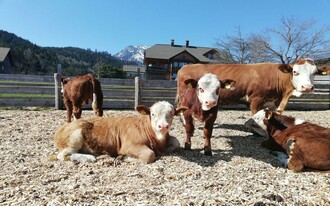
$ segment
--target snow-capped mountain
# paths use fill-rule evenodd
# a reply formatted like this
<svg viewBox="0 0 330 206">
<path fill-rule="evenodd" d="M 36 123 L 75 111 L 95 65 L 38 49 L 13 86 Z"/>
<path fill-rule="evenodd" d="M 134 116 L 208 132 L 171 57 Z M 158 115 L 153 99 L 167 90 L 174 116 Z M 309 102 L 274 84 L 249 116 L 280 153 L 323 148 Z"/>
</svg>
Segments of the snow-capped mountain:
<svg viewBox="0 0 330 206">
<path fill-rule="evenodd" d="M 131 61 L 137 62 L 139 65 L 143 65 L 144 55 L 144 50 L 150 47 L 151 46 L 129 46 L 124 49 L 116 54 L 114 56 L 122 60 Z"/>
</svg>

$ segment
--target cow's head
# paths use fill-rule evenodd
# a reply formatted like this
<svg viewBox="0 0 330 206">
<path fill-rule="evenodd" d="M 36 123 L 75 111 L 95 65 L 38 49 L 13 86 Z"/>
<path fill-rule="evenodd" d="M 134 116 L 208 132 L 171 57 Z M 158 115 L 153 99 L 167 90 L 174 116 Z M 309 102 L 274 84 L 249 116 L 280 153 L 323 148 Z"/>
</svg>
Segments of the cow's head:
<svg viewBox="0 0 330 206">
<path fill-rule="evenodd" d="M 201 104 L 202 110 L 207 111 L 216 106 L 217 106 L 220 92 L 220 88 L 233 89 L 232 85 L 234 85 L 236 81 L 232 80 L 226 80 L 220 81 L 216 75 L 210 73 L 206 73 L 197 81 L 193 79 L 189 79 L 185 80 L 185 84 L 189 87 L 187 88 L 192 88 L 196 89 L 196 93 L 199 101 Z"/>
<path fill-rule="evenodd" d="M 145 105 L 140 105 L 136 106 L 136 111 L 137 111 L 141 114 L 150 116 L 151 126 L 154 131 L 156 134 L 158 139 L 162 139 L 169 131 L 170 127 L 171 127 L 174 115 L 176 115 L 185 110 L 189 108 L 183 107 L 178 108 L 175 110 L 174 108 L 169 102 L 165 101 L 161 101 L 154 103 L 151 107 L 143 106 Z"/>
<path fill-rule="evenodd" d="M 267 131 L 267 127 L 265 123 L 265 120 L 269 119 L 272 115 L 272 112 L 268 109 L 267 108 L 259 111 L 255 114 L 254 114 L 252 118 L 245 122 L 245 126 L 261 136 L 267 137 L 268 135 Z"/>
<path fill-rule="evenodd" d="M 299 96 L 303 93 L 307 93 L 315 91 L 314 90 L 314 86 L 312 83 L 314 76 L 318 71 L 318 70 L 313 60 L 309 59 L 299 59 L 293 64 L 292 69 L 292 71 L 291 71 L 293 75 L 292 80 L 293 86 L 295 87 L 295 91 L 294 95 Z"/>
</svg>

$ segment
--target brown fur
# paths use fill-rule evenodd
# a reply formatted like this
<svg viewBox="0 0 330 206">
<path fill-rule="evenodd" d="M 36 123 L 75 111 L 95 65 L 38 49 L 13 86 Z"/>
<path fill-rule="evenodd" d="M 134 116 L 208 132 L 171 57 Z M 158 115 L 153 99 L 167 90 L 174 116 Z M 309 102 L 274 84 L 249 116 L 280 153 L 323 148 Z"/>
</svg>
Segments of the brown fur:
<svg viewBox="0 0 330 206">
<path fill-rule="evenodd" d="M 289 156 L 288 167 L 289 169 L 297 172 L 301 171 L 305 168 L 309 168 L 319 170 L 330 170 L 330 129 L 308 122 L 303 123 L 297 125 L 293 124 L 294 118 L 274 113 L 270 113 L 272 114 L 268 121 L 267 117 L 264 122 L 267 127 L 269 137 L 275 143 L 282 148 L 282 150 L 286 151 Z"/>
<path fill-rule="evenodd" d="M 63 125 L 55 132 L 55 146 L 60 152 L 60 153 L 69 148 L 71 152 L 66 152 L 66 154 L 81 153 L 86 153 L 96 155 L 107 154 L 111 156 L 116 157 L 120 155 L 124 155 L 136 158 L 143 162 L 148 163 L 155 161 L 157 155 L 158 156 L 164 155 L 167 151 L 167 147 L 172 137 L 167 132 L 164 140 L 158 140 L 155 133 L 152 128 L 149 115 L 140 115 L 136 116 L 114 117 L 98 117 L 81 119 Z M 176 111 L 175 114 L 180 112 L 186 108 L 181 108 Z"/>
<path fill-rule="evenodd" d="M 179 106 L 182 104 L 185 91 L 187 87 L 184 83 L 185 80 L 190 79 L 198 79 L 206 73 L 210 72 L 217 75 L 219 79 L 231 79 L 236 81 L 234 92 L 223 89 L 220 90 L 220 105 L 235 104 L 250 104 L 251 113 L 254 114 L 261 109 L 266 102 L 275 102 L 276 107 L 279 107 L 284 110 L 293 91 L 294 87 L 291 82 L 292 76 L 292 65 L 269 63 L 260 63 L 258 64 L 194 64 L 186 65 L 178 71 L 178 77 L 177 100 Z M 247 95 L 249 99 L 248 102 L 244 99 Z M 303 60 L 299 60 L 299 63 L 303 63 Z"/>
<path fill-rule="evenodd" d="M 198 99 L 196 86 L 198 81 L 191 79 L 185 81 L 185 84 L 190 84 L 192 88 L 187 88 L 183 97 L 183 100 L 180 105 L 189 108 L 189 110 L 186 110 L 183 115 L 186 123 L 185 126 L 186 134 L 185 145 L 185 149 L 191 149 L 191 137 L 193 136 L 195 127 L 194 128 L 193 118 L 205 123 L 203 131 L 205 139 L 204 150 L 204 155 L 212 155 L 211 146 L 211 139 L 213 130 L 213 126 L 215 121 L 217 117 L 218 110 L 217 106 L 214 107 L 207 111 L 203 111 L 201 104 Z M 234 85 L 236 82 L 232 80 L 226 80 L 221 81 L 221 88 L 223 88 L 227 85 Z"/>
<path fill-rule="evenodd" d="M 71 122 L 72 112 L 77 120 L 81 117 L 83 103 L 88 104 L 89 102 L 93 102 L 93 93 L 95 93 L 97 98 L 96 104 L 93 104 L 92 107 L 95 112 L 96 116 L 103 116 L 103 111 L 102 107 L 103 99 L 103 94 L 101 88 L 100 82 L 91 74 L 86 75 L 77 77 L 70 79 L 66 79 L 62 78 L 61 81 L 62 81 L 63 93 L 64 102 L 67 112 L 67 122 Z"/>
</svg>

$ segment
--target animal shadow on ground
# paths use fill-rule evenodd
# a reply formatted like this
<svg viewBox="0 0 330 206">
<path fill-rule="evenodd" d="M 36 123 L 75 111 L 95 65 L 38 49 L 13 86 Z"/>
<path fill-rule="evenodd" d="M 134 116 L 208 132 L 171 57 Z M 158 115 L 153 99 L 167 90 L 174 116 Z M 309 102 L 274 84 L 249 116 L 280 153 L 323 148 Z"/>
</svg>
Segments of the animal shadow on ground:
<svg viewBox="0 0 330 206">
<path fill-rule="evenodd" d="M 219 161 L 223 161 L 230 162 L 233 157 L 243 157 L 252 158 L 256 160 L 268 163 L 275 167 L 281 167 L 280 162 L 266 149 L 261 146 L 262 141 L 266 140 L 266 138 L 253 133 L 247 128 L 242 124 L 216 124 L 214 128 L 213 135 L 211 140 L 212 144 L 212 156 L 205 156 L 203 151 L 202 144 L 201 148 L 189 150 L 182 148 L 171 154 L 172 155 L 178 156 L 188 161 L 194 162 L 202 166 L 213 166 Z M 194 138 L 203 138 L 195 136 L 192 139 L 192 144 L 197 144 Z M 221 134 L 215 130 L 224 130 L 225 135 Z M 215 145 L 219 148 L 221 149 L 216 149 Z M 202 127 L 197 129 L 203 129 Z"/>
</svg>

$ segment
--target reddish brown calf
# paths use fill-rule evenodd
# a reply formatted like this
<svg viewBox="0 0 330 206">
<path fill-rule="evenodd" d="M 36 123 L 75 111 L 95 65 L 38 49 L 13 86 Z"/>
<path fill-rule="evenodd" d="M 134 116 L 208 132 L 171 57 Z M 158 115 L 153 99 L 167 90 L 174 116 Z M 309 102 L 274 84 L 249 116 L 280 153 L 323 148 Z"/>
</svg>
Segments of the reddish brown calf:
<svg viewBox="0 0 330 206">
<path fill-rule="evenodd" d="M 103 111 L 102 107 L 103 99 L 103 94 L 101 88 L 100 82 L 91 74 L 86 75 L 77 77 L 70 79 L 61 79 L 62 83 L 62 87 L 64 102 L 67 112 L 67 122 L 71 122 L 72 111 L 74 115 L 74 119 L 79 119 L 81 116 L 83 103 L 87 104 L 92 102 L 92 107 L 94 111 L 96 116 L 103 116 Z"/>
<path fill-rule="evenodd" d="M 249 127 L 254 127 L 254 130 L 262 129 L 267 131 L 269 138 L 266 145 L 271 145 L 270 143 L 274 144 L 276 148 L 281 148 L 281 150 L 286 152 L 289 157 L 287 161 L 287 165 L 289 169 L 298 172 L 302 171 L 305 168 L 309 168 L 319 170 L 330 170 L 330 129 L 308 122 L 297 119 L 274 112 L 267 109 L 264 109 L 255 114 L 251 120 L 250 120 L 245 124 Z"/>
</svg>

